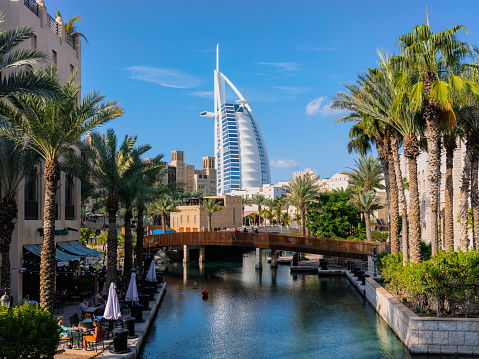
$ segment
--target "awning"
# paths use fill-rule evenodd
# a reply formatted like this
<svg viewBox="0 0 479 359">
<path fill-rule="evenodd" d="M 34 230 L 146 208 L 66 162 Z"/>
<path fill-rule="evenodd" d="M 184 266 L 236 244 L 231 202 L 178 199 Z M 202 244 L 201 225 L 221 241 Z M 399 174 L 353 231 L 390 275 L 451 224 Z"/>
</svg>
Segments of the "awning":
<svg viewBox="0 0 479 359">
<path fill-rule="evenodd" d="M 61 249 L 70 254 L 78 256 L 87 257 L 91 259 L 98 259 L 97 257 L 101 258 L 104 256 L 103 253 L 89 248 L 76 241 L 73 241 L 69 242 L 63 242 L 57 243 L 57 244 Z"/>
<path fill-rule="evenodd" d="M 70 261 L 74 261 L 79 260 L 81 259 L 77 256 L 71 255 L 69 254 L 56 249 L 55 258 L 56 256 L 57 265 L 61 266 L 70 264 L 68 262 Z M 40 245 L 33 245 L 29 246 L 24 246 L 24 248 L 33 254 L 38 255 L 36 256 L 41 257 L 41 252 L 42 246 Z"/>
</svg>

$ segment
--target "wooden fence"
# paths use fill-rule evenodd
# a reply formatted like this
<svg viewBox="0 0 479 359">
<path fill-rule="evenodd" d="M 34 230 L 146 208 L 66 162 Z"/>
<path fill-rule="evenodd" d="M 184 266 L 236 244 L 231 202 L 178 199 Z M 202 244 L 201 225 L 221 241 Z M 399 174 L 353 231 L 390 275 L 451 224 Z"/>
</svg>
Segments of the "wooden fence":
<svg viewBox="0 0 479 359">
<path fill-rule="evenodd" d="M 273 249 L 318 254 L 356 259 L 367 260 L 369 255 L 373 254 L 373 249 L 376 248 L 376 254 L 385 251 L 389 251 L 389 246 L 383 243 L 373 242 L 344 240 L 272 233 L 250 233 L 226 231 L 220 231 L 216 232 L 201 232 L 179 233 L 172 233 L 144 236 L 144 248 L 154 248 L 183 245 L 229 246 L 252 248 Z"/>
</svg>

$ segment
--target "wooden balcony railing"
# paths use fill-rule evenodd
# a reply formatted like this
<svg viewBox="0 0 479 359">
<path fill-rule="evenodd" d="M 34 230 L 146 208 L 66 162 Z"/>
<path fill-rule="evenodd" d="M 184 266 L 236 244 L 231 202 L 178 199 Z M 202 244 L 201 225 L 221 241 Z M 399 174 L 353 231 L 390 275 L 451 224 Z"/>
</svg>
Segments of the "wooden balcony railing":
<svg viewBox="0 0 479 359">
<path fill-rule="evenodd" d="M 383 243 L 374 242 L 343 240 L 325 238 L 302 236 L 268 233 L 255 233 L 255 234 L 240 232 L 221 231 L 217 232 L 207 232 L 173 233 L 145 236 L 144 241 L 144 247 L 157 247 L 181 245 L 203 245 L 226 246 L 236 246 L 240 247 L 284 250 L 308 253 L 312 253 L 365 260 L 373 253 L 374 248 L 376 248 L 376 254 L 384 251 L 389 251 L 389 246 Z"/>
</svg>

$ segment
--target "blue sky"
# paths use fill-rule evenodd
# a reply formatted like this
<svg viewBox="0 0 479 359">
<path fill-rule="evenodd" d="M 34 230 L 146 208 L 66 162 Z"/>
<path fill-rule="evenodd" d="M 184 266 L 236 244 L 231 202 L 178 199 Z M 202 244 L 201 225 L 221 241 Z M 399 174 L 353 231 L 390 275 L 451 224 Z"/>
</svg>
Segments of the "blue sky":
<svg viewBox="0 0 479 359">
<path fill-rule="evenodd" d="M 415 25 L 426 22 L 425 1 L 303 1 L 160 1 L 146 0 L 138 1 L 44 0 L 51 15 L 57 7 L 66 19 L 76 15 L 84 16 L 77 29 L 89 39 L 89 44 L 82 43 L 82 93 L 98 88 L 109 98 L 120 99 L 127 114 L 109 124 L 121 135 L 138 135 L 139 143 L 152 145 L 151 156 L 162 153 L 169 162 L 172 150 L 185 150 L 185 161 L 201 168 L 201 156 L 213 156 L 213 121 L 199 116 L 200 111 L 213 111 L 213 75 L 216 43 L 220 43 L 220 69 L 250 102 L 264 136 L 271 163 L 272 181 L 287 180 L 294 171 L 312 167 L 324 179 L 353 164 L 356 156 L 347 154 L 348 124 L 332 125 L 337 114 L 329 108 L 330 98 L 343 87 L 340 82 L 353 82 L 359 72 L 376 65 L 376 49 L 393 51 L 397 37 L 412 30 Z M 434 32 L 459 24 L 465 25 L 469 32 L 465 40 L 479 45 L 479 1 L 457 1 L 430 0 L 428 4 L 430 24 Z"/>
</svg>

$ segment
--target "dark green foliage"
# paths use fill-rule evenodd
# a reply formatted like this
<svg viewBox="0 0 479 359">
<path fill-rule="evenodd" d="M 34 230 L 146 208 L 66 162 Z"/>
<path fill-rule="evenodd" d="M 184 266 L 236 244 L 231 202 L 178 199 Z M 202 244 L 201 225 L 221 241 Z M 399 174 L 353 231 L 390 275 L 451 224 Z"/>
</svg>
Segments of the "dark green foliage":
<svg viewBox="0 0 479 359">
<path fill-rule="evenodd" d="M 388 282 L 388 288 L 395 293 L 405 295 L 412 303 L 414 307 L 419 307 L 421 312 L 427 308 L 438 316 L 446 312 L 454 316 L 458 310 L 467 317 L 479 302 L 479 254 L 475 249 L 467 252 L 439 251 L 438 255 L 420 263 L 403 266 L 401 253 L 389 254 L 381 258 L 378 264 L 384 278 Z"/>
<path fill-rule="evenodd" d="M 8 308 L 0 306 L 0 358 L 10 359 L 25 358 L 53 358 L 59 343 L 59 337 L 61 330 L 58 324 L 58 320 L 52 317 L 50 313 L 38 305 L 30 306 L 26 303 L 22 307 Z"/>
<path fill-rule="evenodd" d="M 389 232 L 385 231 L 376 231 L 372 232 L 372 240 L 375 241 L 384 242 L 384 244 L 387 240 L 389 235 Z"/>
<path fill-rule="evenodd" d="M 432 248 L 430 243 L 428 244 L 423 243 L 425 242 L 421 242 L 421 257 L 424 259 L 429 259 L 431 256 Z"/>
<path fill-rule="evenodd" d="M 318 199 L 318 203 L 310 203 L 307 215 L 307 226 L 310 232 L 318 236 L 331 237 L 338 237 L 345 238 L 349 235 L 356 234 L 358 226 L 360 222 L 360 211 L 349 202 L 351 190 L 335 190 L 320 193 Z"/>
</svg>

